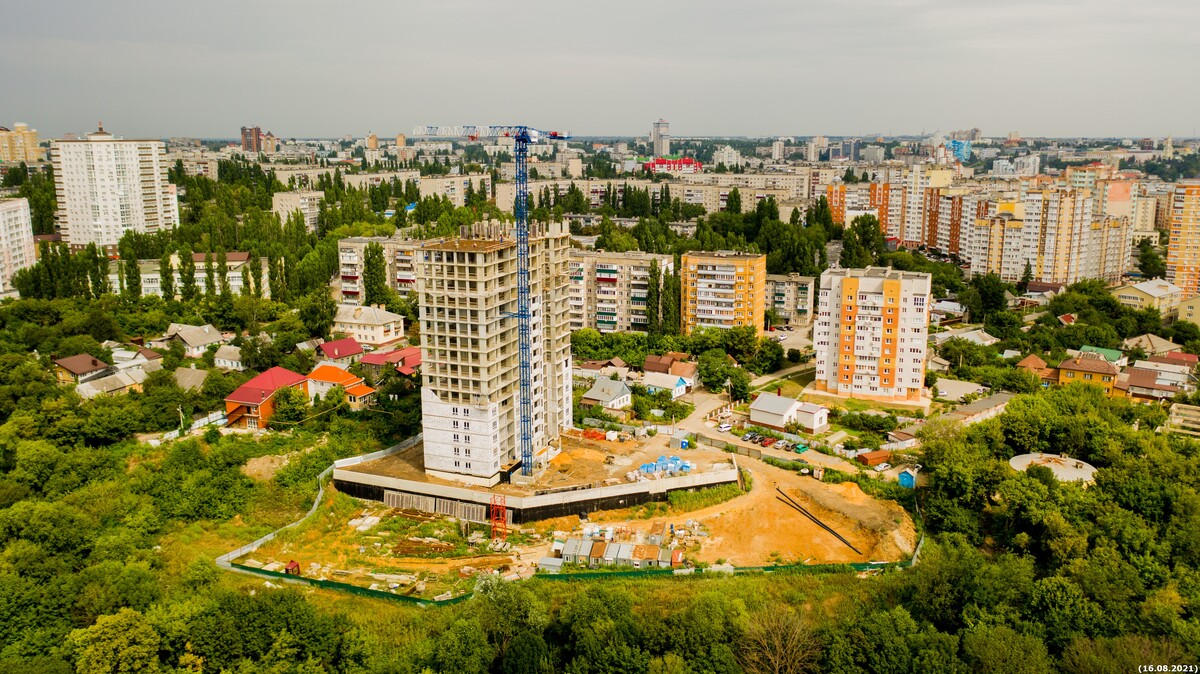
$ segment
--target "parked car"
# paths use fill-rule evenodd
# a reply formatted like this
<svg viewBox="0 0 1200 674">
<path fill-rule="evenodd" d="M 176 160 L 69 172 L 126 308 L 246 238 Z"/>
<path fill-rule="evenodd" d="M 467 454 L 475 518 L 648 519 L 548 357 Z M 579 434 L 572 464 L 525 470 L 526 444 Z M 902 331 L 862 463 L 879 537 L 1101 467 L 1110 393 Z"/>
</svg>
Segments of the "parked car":
<svg viewBox="0 0 1200 674">
<path fill-rule="evenodd" d="M 761 446 L 766 447 L 771 447 L 776 442 L 776 438 L 766 437 L 761 442 Z"/>
<path fill-rule="evenodd" d="M 732 430 L 732 425 L 728 423 L 723 423 L 718 426 L 718 431 L 723 433 L 728 432 Z"/>
<path fill-rule="evenodd" d="M 874 470 L 881 473 L 891 468 L 890 464 L 886 462 L 878 464 L 874 468 Z"/>
<path fill-rule="evenodd" d="M 808 446 L 803 444 L 799 444 L 794 448 L 795 453 L 801 454 L 809 450 Z"/>
<path fill-rule="evenodd" d="M 783 440 L 779 440 L 772 446 L 776 449 L 785 451 L 790 448 L 790 443 Z"/>
</svg>

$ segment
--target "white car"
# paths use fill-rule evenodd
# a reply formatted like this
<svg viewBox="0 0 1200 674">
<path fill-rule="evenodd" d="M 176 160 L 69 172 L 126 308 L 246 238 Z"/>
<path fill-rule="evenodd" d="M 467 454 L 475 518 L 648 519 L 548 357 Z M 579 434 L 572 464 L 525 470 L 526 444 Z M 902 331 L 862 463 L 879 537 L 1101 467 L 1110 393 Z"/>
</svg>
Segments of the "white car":
<svg viewBox="0 0 1200 674">
<path fill-rule="evenodd" d="M 886 462 L 878 464 L 874 468 L 874 470 L 881 473 L 891 468 L 890 464 Z"/>
<path fill-rule="evenodd" d="M 728 423 L 723 423 L 718 426 L 718 432 L 728 432 L 732 430 L 732 425 Z"/>
</svg>

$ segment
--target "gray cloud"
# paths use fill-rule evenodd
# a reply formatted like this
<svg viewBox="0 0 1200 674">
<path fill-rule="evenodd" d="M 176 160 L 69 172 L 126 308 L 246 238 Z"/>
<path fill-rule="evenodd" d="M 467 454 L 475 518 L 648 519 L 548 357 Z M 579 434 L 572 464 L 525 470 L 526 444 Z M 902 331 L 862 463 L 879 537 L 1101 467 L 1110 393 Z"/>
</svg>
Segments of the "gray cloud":
<svg viewBox="0 0 1200 674">
<path fill-rule="evenodd" d="M 1018 129 L 1027 135 L 1193 135 L 1200 92 L 1189 75 L 1200 55 L 1193 28 L 1200 20 L 1200 4 L 1191 0 L 1014 0 L 751 0 L 735 3 L 615 0 L 597 3 L 494 0 L 321 1 L 309 0 L 207 0 L 200 2 L 138 0 L 1 2 L 0 7 L 0 91 L 7 92 L 1 124 L 24 120 L 49 137 L 92 128 L 97 120 L 126 137 L 184 135 L 231 138 L 242 124 L 258 124 L 284 137 L 403 132 L 420 123 L 527 123 L 585 134 L 646 134 L 652 120 L 665 116 L 676 135 L 730 135 L 911 133 L 978 126 L 991 135 Z"/>
</svg>

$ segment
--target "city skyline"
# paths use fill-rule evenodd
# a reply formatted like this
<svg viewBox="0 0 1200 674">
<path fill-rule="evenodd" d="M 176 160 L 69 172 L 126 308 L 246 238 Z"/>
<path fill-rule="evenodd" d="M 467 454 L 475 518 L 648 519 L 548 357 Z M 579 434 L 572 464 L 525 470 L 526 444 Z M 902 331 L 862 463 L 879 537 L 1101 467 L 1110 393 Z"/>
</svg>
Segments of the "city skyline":
<svg viewBox="0 0 1200 674">
<path fill-rule="evenodd" d="M 905 135 L 974 127 L 1000 138 L 1013 129 L 1027 136 L 1073 137 L 1195 136 L 1197 124 L 1187 112 L 1200 106 L 1200 89 L 1181 86 L 1170 65 L 1194 59 L 1200 51 L 1186 29 L 1200 18 L 1200 7 L 1182 1 L 1135 5 L 1108 0 L 1087 4 L 1067 0 L 989 7 L 934 0 L 861 0 L 826 8 L 768 1 L 696 12 L 691 5 L 610 3 L 600 12 L 540 3 L 373 4 L 335 16 L 316 3 L 298 2 L 279 8 L 219 1 L 199 7 L 129 1 L 75 7 L 70 13 L 35 3 L 11 7 L 0 32 L 0 84 L 23 95 L 9 104 L 7 115 L 39 129 L 44 139 L 93 129 L 98 118 L 123 137 L 231 137 L 248 122 L 288 138 L 402 133 L 421 123 L 527 123 L 546 128 L 568 128 L 581 135 L 645 136 L 659 116 L 672 122 L 672 136 Z M 1172 94 L 1170 106 L 1158 96 L 1124 95 L 1118 105 L 1095 105 L 1108 92 L 1129 92 L 1129 82 L 1140 90 Z M 516 73 L 528 73 L 521 97 L 512 95 Z M 610 100 L 611 106 L 580 104 Z"/>
</svg>

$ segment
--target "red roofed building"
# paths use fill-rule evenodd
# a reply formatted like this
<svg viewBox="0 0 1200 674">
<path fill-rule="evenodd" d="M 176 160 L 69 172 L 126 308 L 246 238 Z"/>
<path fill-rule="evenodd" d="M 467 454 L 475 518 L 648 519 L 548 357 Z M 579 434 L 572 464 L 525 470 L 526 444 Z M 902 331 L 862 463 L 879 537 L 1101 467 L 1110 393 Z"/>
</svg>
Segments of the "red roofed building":
<svg viewBox="0 0 1200 674">
<path fill-rule="evenodd" d="M 406 375 L 411 375 L 416 373 L 421 364 L 421 351 L 419 347 L 411 346 L 396 350 L 384 352 L 376 352 L 363 355 L 359 362 L 372 380 L 377 382 L 382 376 L 387 366 L 394 366 L 397 372 Z"/>
<path fill-rule="evenodd" d="M 244 383 L 225 399 L 227 420 L 227 427 L 250 429 L 254 430 L 265 428 L 275 409 L 275 394 L 281 389 L 289 387 L 299 389 L 307 395 L 307 381 L 304 376 L 281 367 L 274 367 Z"/>
<path fill-rule="evenodd" d="M 359 359 L 363 354 L 363 348 L 355 339 L 348 337 L 342 339 L 326 342 L 318 346 L 317 350 L 324 360 L 348 366 Z"/>
<path fill-rule="evenodd" d="M 644 163 L 643 166 L 644 170 L 654 173 L 687 174 L 692 174 L 701 173 L 703 168 L 702 163 L 690 157 L 675 158 L 661 157 L 657 157 Z"/>
<path fill-rule="evenodd" d="M 361 410 L 373 402 L 375 389 L 365 385 L 363 379 L 336 366 L 327 364 L 320 364 L 308 376 L 308 394 L 314 402 L 318 396 L 325 398 L 335 387 L 342 387 L 346 391 L 348 404 L 352 410 Z"/>
</svg>

